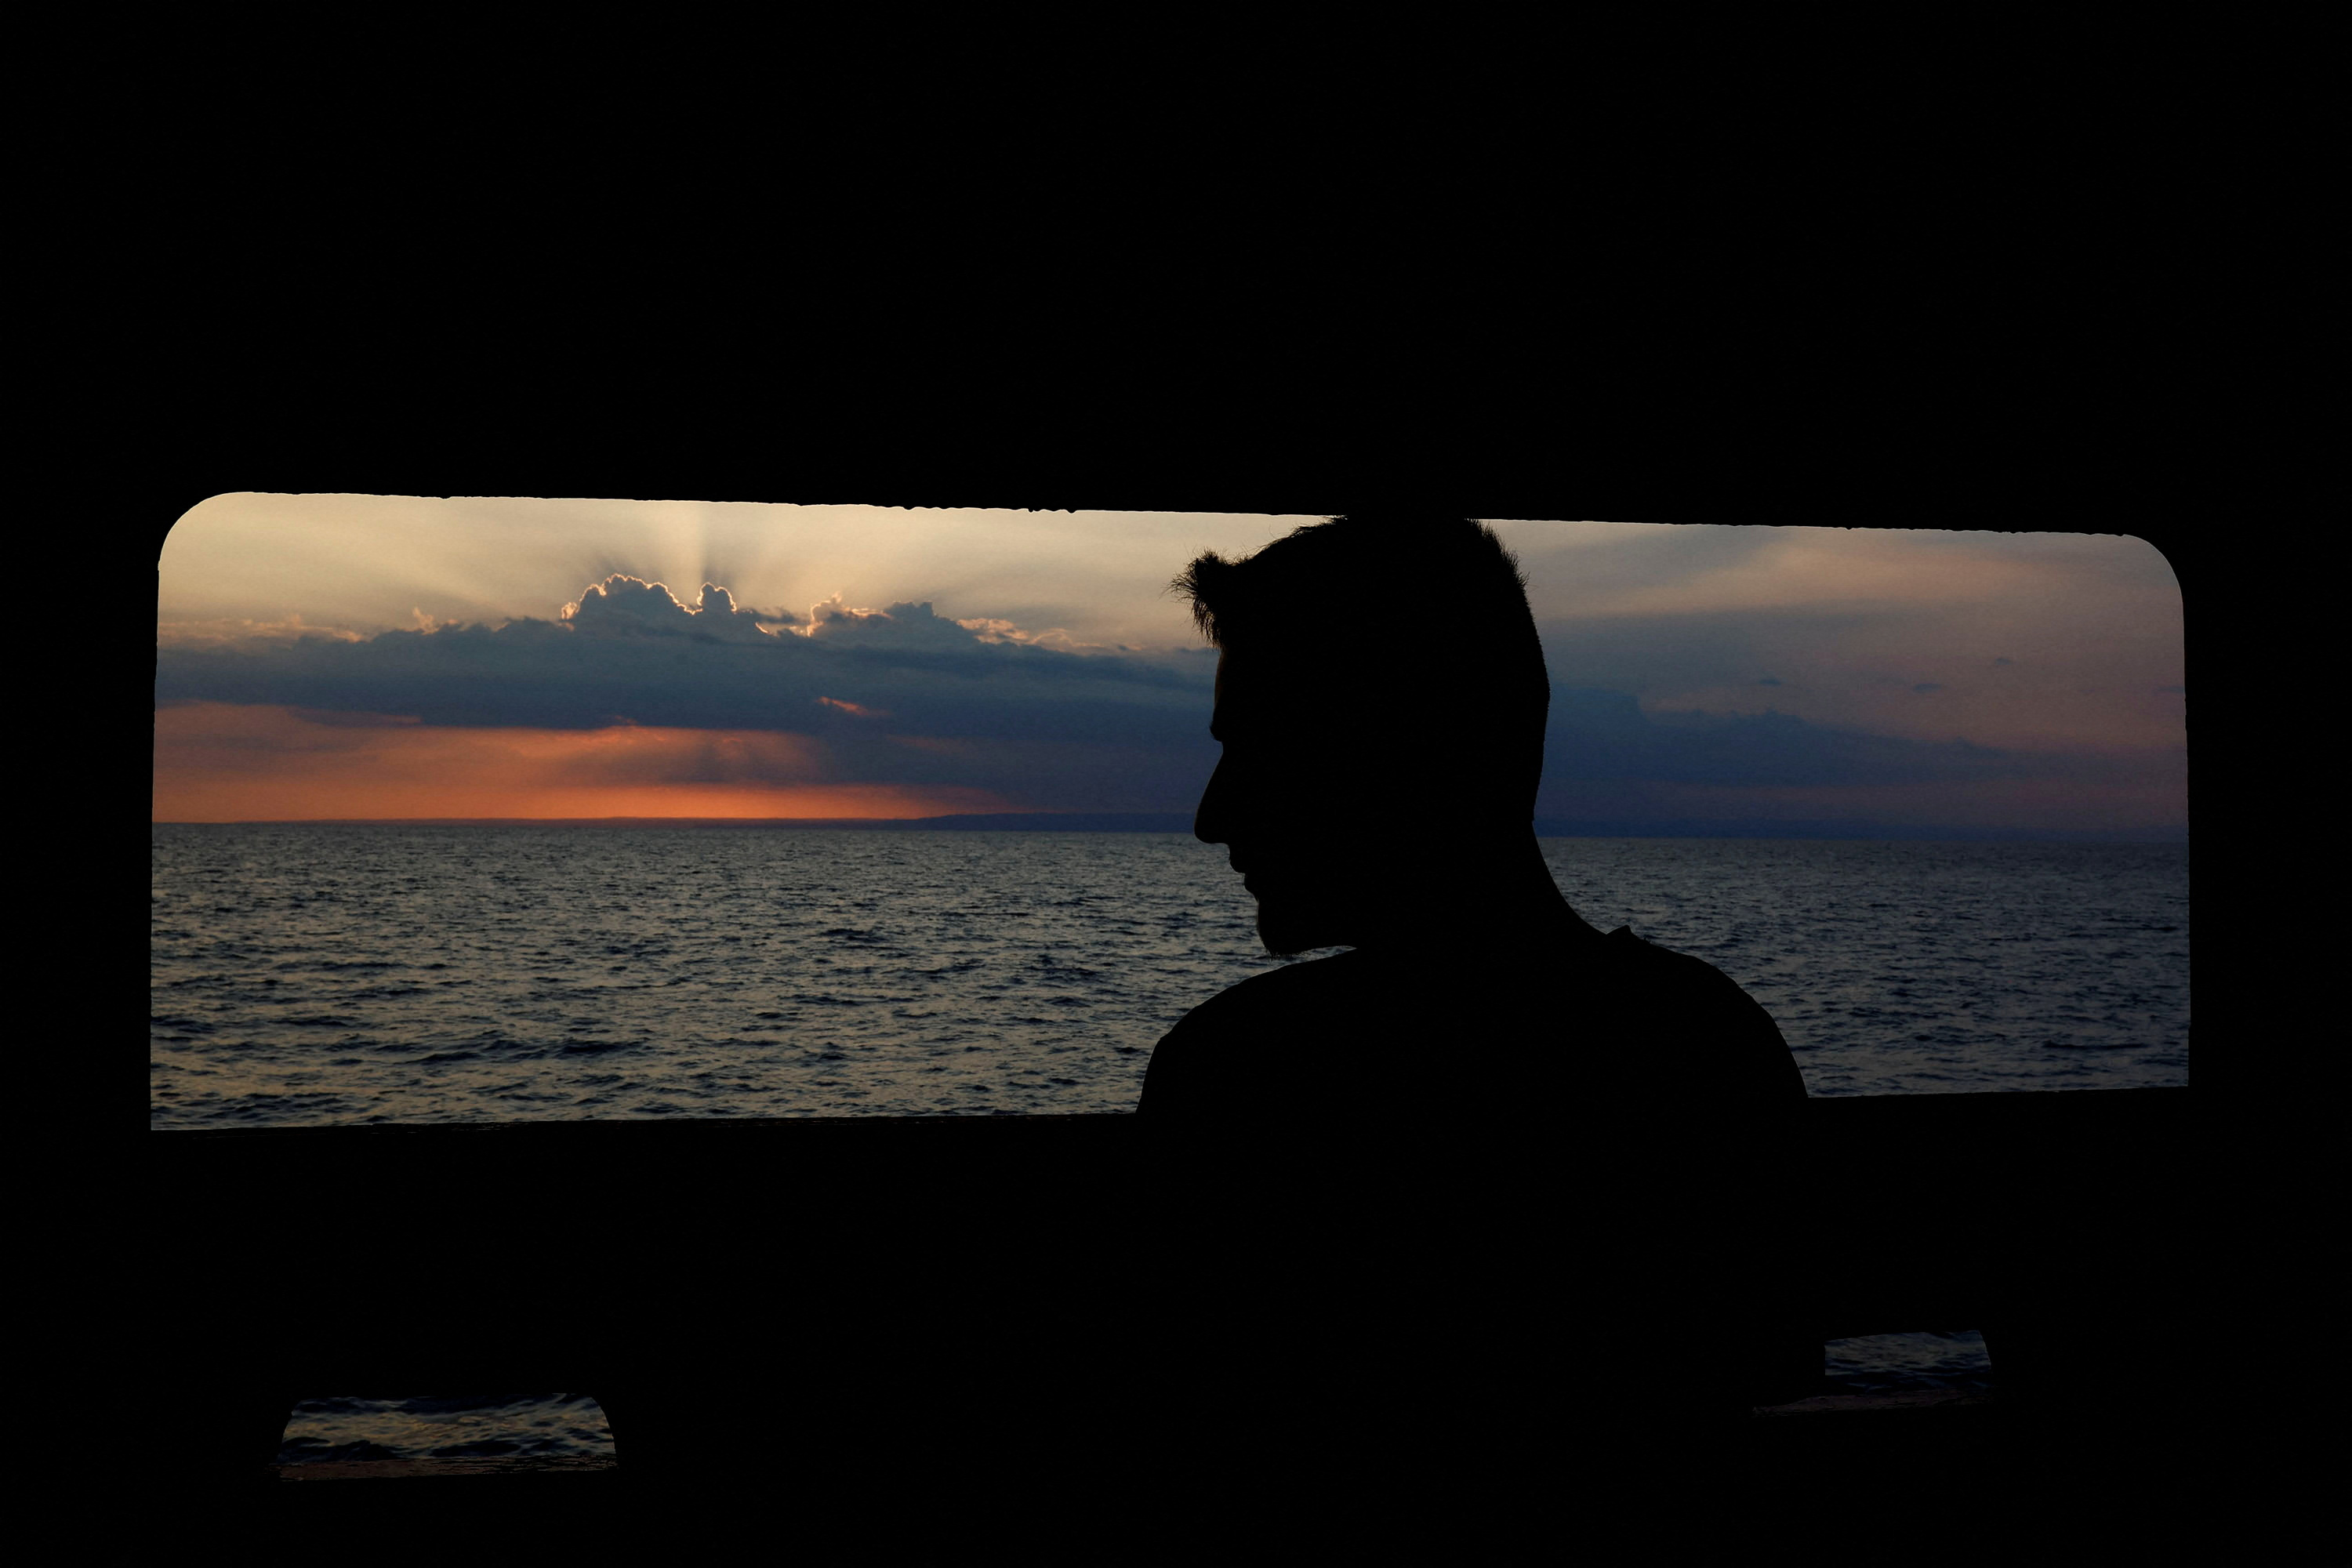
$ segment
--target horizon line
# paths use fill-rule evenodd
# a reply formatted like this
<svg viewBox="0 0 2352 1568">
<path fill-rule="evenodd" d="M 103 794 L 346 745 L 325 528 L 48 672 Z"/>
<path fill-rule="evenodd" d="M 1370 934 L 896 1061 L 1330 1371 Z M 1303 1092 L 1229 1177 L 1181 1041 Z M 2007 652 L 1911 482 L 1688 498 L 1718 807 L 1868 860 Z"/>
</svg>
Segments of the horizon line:
<svg viewBox="0 0 2352 1568">
<path fill-rule="evenodd" d="M 969 830 L 973 824 L 1003 824 L 1008 831 L 1039 830 L 1059 823 L 1065 831 L 1151 831 L 1190 833 L 1192 811 L 1147 812 L 1016 812 L 945 814 L 916 817 L 775 817 L 744 816 L 464 817 L 451 816 L 183 820 L 151 818 L 151 826 L 460 826 L 656 828 L 743 828 L 844 830 Z M 2017 829 L 1874 823 L 1723 821 L 1717 823 L 1675 820 L 1649 823 L 1538 816 L 1529 823 L 1537 837 L 1633 837 L 1795 840 L 1917 841 L 2187 844 L 2186 826 L 2105 829 Z"/>
</svg>

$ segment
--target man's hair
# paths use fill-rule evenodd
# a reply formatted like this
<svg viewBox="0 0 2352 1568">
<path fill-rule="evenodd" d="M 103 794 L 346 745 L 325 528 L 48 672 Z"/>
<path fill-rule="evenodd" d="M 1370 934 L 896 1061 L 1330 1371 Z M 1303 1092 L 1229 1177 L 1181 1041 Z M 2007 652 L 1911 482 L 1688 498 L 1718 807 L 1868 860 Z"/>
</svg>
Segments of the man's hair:
<svg viewBox="0 0 2352 1568">
<path fill-rule="evenodd" d="M 1309 696 L 1317 710 L 1355 721 L 1410 723 L 1421 744 L 1449 747 L 1458 759 L 1457 774 L 1484 773 L 1510 799 L 1530 807 L 1538 776 L 1549 687 L 1519 564 L 1490 527 L 1465 518 L 1402 511 L 1350 513 L 1300 527 L 1248 555 L 1229 559 L 1211 550 L 1192 562 L 1170 587 L 1189 599 L 1196 623 L 1210 641 Z"/>
</svg>

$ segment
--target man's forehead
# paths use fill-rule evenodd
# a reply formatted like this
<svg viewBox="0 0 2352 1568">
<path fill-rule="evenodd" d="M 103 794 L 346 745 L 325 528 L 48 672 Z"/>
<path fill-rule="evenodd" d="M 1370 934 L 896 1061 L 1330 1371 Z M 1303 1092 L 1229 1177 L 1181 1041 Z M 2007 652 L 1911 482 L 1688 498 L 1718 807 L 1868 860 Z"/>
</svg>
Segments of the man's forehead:
<svg viewBox="0 0 2352 1568">
<path fill-rule="evenodd" d="M 1282 663 L 1259 655 L 1237 658 L 1229 649 L 1220 653 L 1214 680 L 1214 699 L 1219 724 L 1253 721 L 1266 711 L 1283 709 L 1287 687 Z"/>
<path fill-rule="evenodd" d="M 1365 692 L 1361 686 L 1323 662 L 1253 654 L 1237 658 L 1228 650 L 1221 654 L 1215 678 L 1213 731 L 1220 740 L 1231 740 L 1237 733 L 1281 737 L 1329 729 L 1355 730 L 1360 728 Z"/>
</svg>

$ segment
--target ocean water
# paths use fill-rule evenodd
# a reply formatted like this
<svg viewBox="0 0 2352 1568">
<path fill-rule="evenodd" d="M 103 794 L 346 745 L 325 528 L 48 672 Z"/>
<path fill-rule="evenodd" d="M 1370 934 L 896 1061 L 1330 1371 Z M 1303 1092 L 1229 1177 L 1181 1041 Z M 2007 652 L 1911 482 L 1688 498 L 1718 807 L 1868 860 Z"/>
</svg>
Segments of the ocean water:
<svg viewBox="0 0 2352 1568">
<path fill-rule="evenodd" d="M 1095 1112 L 1131 1109 L 1153 1044 L 1190 1006 L 1274 963 L 1255 942 L 1251 901 L 1217 849 L 1180 835 L 158 824 L 152 837 L 151 1121 L 157 1129 L 587 1118 Z M 1544 846 L 1562 890 L 1587 919 L 1708 960 L 1773 1013 L 1814 1095 L 2142 1087 L 2185 1083 L 2189 1012 L 2186 847 L 1556 838 Z M 574 1458 L 610 1449 L 601 1413 L 578 1394 L 318 1401 L 297 1415 L 285 1458 L 509 1453 Z M 1832 1377 L 1857 1389 L 1972 1385 L 1986 1371 L 1980 1340 L 1964 1334 L 1884 1336 L 1832 1346 Z"/>
<path fill-rule="evenodd" d="M 1153 1043 L 1192 1005 L 1273 963 L 1256 944 L 1251 901 L 1216 848 L 1179 835 L 162 825 L 153 827 L 150 1118 L 156 1128 L 631 1117 L 1100 1112 L 1131 1108 Z M 1817 1095 L 2145 1086 L 2187 1081 L 2188 938 L 2186 847 L 1555 838 L 1545 845 L 1561 888 L 1585 918 L 1708 960 L 1767 1005 Z"/>
</svg>

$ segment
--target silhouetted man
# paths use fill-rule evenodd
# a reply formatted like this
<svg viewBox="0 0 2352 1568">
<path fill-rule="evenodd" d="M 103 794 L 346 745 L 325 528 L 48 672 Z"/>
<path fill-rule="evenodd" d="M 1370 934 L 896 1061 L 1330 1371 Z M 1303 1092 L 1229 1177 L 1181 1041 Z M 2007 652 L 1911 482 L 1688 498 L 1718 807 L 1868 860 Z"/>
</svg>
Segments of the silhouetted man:
<svg viewBox="0 0 2352 1568">
<path fill-rule="evenodd" d="M 759 1474 L 795 1519 L 1028 1541 L 1055 1523 L 1100 1536 L 1114 1561 L 1157 1539 L 1223 1553 L 1269 1518 L 1311 1531 L 1318 1552 L 1343 1515 L 1360 1531 L 1409 1513 L 1423 1524 L 1517 1516 L 1556 1489 L 1568 1451 L 1599 1440 L 1639 1450 L 1646 1423 L 1780 1394 L 1821 1352 L 1757 1322 L 1747 1296 L 1789 1228 L 1770 1170 L 1775 1123 L 1802 1104 L 1802 1082 L 1768 1016 L 1709 965 L 1585 923 L 1560 896 L 1530 828 L 1549 688 L 1517 567 L 1488 531 L 1459 519 L 1353 517 L 1302 530 L 1238 563 L 1203 555 L 1181 580 L 1222 655 L 1213 729 L 1225 752 L 1199 808 L 1199 837 L 1231 847 L 1270 951 L 1353 950 L 1257 975 L 1194 1009 L 1156 1047 L 1139 1105 L 1143 1168 L 1070 1174 L 1043 1208 L 1066 1227 L 1067 1252 L 993 1268 L 993 1244 L 877 1234 L 858 1247 L 791 1235 L 793 1254 L 824 1261 L 803 1288 L 824 1307 L 822 1336 L 803 1326 L 779 1349 L 793 1372 L 772 1400 L 746 1401 L 732 1380 L 683 1366 L 607 1405 L 626 1466 L 652 1475 L 787 1453 Z"/>
<path fill-rule="evenodd" d="M 1769 1016 L 1711 965 L 1582 921 L 1558 889 L 1530 826 L 1549 689 L 1517 564 L 1489 530 L 1464 519 L 1356 515 L 1302 528 L 1239 562 L 1204 553 L 1176 582 L 1221 655 L 1212 731 L 1223 754 L 1197 809 L 1196 836 L 1229 847 L 1269 952 L 1352 951 L 1260 973 L 1193 1009 L 1156 1047 L 1139 1108 L 1168 1172 L 1162 1287 L 1194 1416 L 1278 1474 L 1349 1472 L 1355 1498 L 1444 1464 L 1469 1485 L 1520 1485 L 1566 1423 L 1669 1421 L 1809 1392 L 1821 1342 L 1757 1320 L 1756 1286 L 1794 1240 L 1790 1195 L 1771 1191 L 1774 1141 L 1805 1099 L 1801 1078 Z"/>
</svg>

